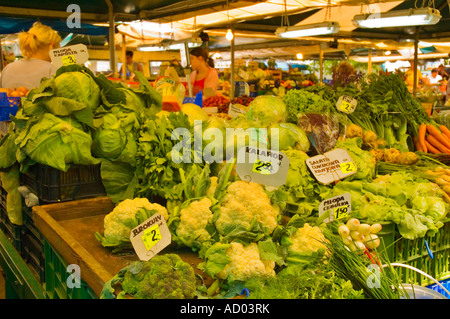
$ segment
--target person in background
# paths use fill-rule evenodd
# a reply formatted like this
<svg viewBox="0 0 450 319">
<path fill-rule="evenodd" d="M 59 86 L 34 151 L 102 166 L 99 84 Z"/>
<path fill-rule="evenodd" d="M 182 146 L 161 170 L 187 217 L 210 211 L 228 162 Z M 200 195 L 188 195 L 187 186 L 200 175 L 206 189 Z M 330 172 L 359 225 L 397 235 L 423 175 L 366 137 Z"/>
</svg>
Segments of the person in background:
<svg viewBox="0 0 450 319">
<path fill-rule="evenodd" d="M 438 67 L 438 73 L 443 79 L 448 80 L 449 78 L 450 72 L 450 68 L 445 68 L 443 64 L 440 64 Z"/>
<path fill-rule="evenodd" d="M 202 90 L 203 98 L 206 98 L 211 96 L 215 96 L 218 86 L 219 79 L 217 70 L 214 67 L 213 60 L 209 57 L 207 51 L 203 48 L 199 47 L 191 50 L 190 55 L 191 66 L 193 71 L 190 76 L 193 89 L 193 94 L 194 96 Z"/>
<path fill-rule="evenodd" d="M 6 65 L 2 72 L 0 82 L 0 87 L 5 88 L 10 88 L 25 87 L 30 90 L 39 86 L 42 78 L 50 78 L 55 75 L 56 69 L 51 63 L 50 52 L 52 49 L 59 48 L 59 44 L 62 39 L 57 32 L 50 27 L 42 24 L 36 21 L 31 28 L 26 32 L 19 33 L 19 48 L 24 58 Z"/>
<path fill-rule="evenodd" d="M 433 68 L 431 71 L 431 75 L 428 78 L 428 83 L 431 84 L 436 84 L 440 81 L 442 80 L 442 76 L 438 74 L 438 70 L 437 68 Z"/>
<path fill-rule="evenodd" d="M 128 50 L 126 52 L 126 74 L 128 79 L 134 79 L 135 75 L 134 72 L 137 71 L 143 72 L 143 69 L 141 65 L 133 60 L 134 53 L 132 51 Z M 122 75 L 123 69 L 123 65 L 121 69 L 120 75 Z"/>
<path fill-rule="evenodd" d="M 410 60 L 410 70 L 409 68 L 406 72 L 406 82 L 407 86 L 412 88 L 414 84 L 414 61 L 412 60 Z M 423 77 L 421 72 L 417 66 L 417 77 L 416 86 L 418 87 L 421 82 L 423 82 Z"/>
</svg>

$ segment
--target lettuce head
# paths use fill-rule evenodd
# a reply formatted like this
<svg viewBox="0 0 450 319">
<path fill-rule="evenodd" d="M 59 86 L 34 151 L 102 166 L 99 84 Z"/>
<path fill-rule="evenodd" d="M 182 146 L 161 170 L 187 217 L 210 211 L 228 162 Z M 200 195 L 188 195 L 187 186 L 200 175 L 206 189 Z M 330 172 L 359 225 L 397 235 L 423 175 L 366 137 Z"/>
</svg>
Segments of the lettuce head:
<svg viewBox="0 0 450 319">
<path fill-rule="evenodd" d="M 305 131 L 295 124 L 291 123 L 278 123 L 273 125 L 268 129 L 269 137 L 270 135 L 271 148 L 274 149 L 278 148 L 279 151 L 284 151 L 290 148 L 300 150 L 304 152 L 308 152 L 310 148 L 310 143 L 306 134 Z"/>
<path fill-rule="evenodd" d="M 266 127 L 273 123 L 286 122 L 287 118 L 287 112 L 286 105 L 280 97 L 269 95 L 262 95 L 257 97 L 251 101 L 248 107 L 247 118 L 250 120 L 259 122 Z"/>
</svg>

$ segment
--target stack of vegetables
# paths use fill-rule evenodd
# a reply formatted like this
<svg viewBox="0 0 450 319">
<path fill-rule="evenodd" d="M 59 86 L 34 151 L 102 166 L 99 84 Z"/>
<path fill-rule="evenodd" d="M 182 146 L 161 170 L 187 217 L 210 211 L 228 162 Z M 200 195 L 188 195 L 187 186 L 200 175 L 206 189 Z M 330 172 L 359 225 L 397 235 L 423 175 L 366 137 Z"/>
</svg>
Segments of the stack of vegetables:
<svg viewBox="0 0 450 319">
<path fill-rule="evenodd" d="M 379 77 L 360 87 L 350 85 L 333 89 L 326 87 L 310 87 L 298 90 L 291 90 L 282 98 L 269 95 L 259 96 L 248 104 L 247 113 L 230 119 L 209 115 L 206 127 L 229 128 L 279 128 L 279 148 L 290 160 L 288 176 L 285 184 L 279 187 L 270 187 L 242 180 L 235 172 L 235 165 L 231 159 L 226 163 L 193 162 L 188 165 L 171 163 L 167 155 L 173 145 L 168 139 L 175 126 L 185 127 L 194 135 L 193 120 L 203 118 L 204 114 L 192 112 L 187 117 L 177 112 L 148 120 L 146 129 L 151 127 L 153 131 L 141 131 L 141 144 L 150 146 L 145 153 L 148 169 L 140 170 L 139 179 L 155 176 L 136 196 L 150 198 L 155 192 L 166 198 L 167 221 L 175 247 L 190 248 L 202 261 L 197 267 L 206 277 L 212 280 L 212 284 L 199 283 L 196 288 L 196 298 L 232 298 L 240 296 L 244 288 L 248 288 L 250 298 L 409 298 L 401 288 L 392 290 L 391 287 L 401 287 L 402 280 L 391 267 L 385 267 L 381 274 L 381 289 L 367 289 L 365 273 L 370 264 L 389 265 L 385 252 L 379 250 L 380 240 L 377 235 L 383 223 L 394 223 L 403 239 L 411 240 L 436 234 L 441 228 L 450 206 L 439 168 L 446 169 L 440 162 L 415 150 L 412 139 L 423 114 L 418 110 L 404 114 L 394 102 L 394 93 L 382 97 L 374 92 L 368 94 L 365 85 L 372 85 L 377 89 L 382 83 L 396 80 Z M 337 148 L 346 149 L 358 168 L 356 173 L 333 185 L 319 184 L 305 163 L 309 157 Z M 352 208 L 350 215 L 341 220 L 324 223 L 317 210 L 322 200 L 350 192 Z M 96 235 L 104 245 L 117 248 L 117 234 L 121 233 L 126 239 L 129 229 L 128 222 L 122 221 L 115 225 L 105 218 L 105 233 Z M 343 114 L 334 106 L 340 95 L 350 95 L 359 101 L 354 114 Z M 239 148 L 249 143 L 251 136 L 238 136 L 234 141 L 219 141 L 217 150 L 222 151 L 230 143 L 234 143 L 234 156 Z M 165 169 L 172 179 L 161 182 L 156 177 L 165 177 Z M 139 220 L 140 213 L 130 212 L 133 220 Z M 268 138 L 264 147 L 272 147 Z M 410 118 L 417 119 L 411 124 Z M 193 151 L 189 156 L 196 157 Z"/>
<path fill-rule="evenodd" d="M 449 208 L 447 166 L 428 154 L 415 148 L 414 137 L 420 142 L 438 140 L 444 145 L 445 130 L 431 120 L 396 75 L 371 76 L 369 81 L 335 86 L 312 86 L 287 91 L 283 96 L 263 95 L 249 101 L 244 113 L 231 118 L 220 115 L 209 115 L 197 105 L 182 105 L 178 112 L 161 111 L 161 97 L 141 75 L 139 89 L 130 89 L 93 74 L 85 67 L 71 66 L 60 68 L 54 78 L 44 80 L 39 88 L 29 93 L 17 115 L 13 118 L 9 133 L 0 141 L 0 167 L 10 194 L 19 202 L 20 196 L 14 197 L 18 173 L 37 162 L 65 171 L 73 164 L 91 165 L 100 164 L 103 184 L 115 207 L 104 219 L 103 232 L 95 234 L 100 246 L 117 251 L 130 248 L 129 235 L 132 229 L 159 211 L 167 222 L 175 247 L 189 250 L 202 260 L 197 269 L 210 279 L 213 284 L 197 283 L 191 266 L 163 252 L 149 261 L 130 264 L 105 285 L 103 298 L 231 298 L 239 296 L 246 287 L 251 298 L 404 298 L 400 288 L 401 280 L 389 266 L 382 271 L 382 289 L 365 289 L 363 276 L 368 265 L 376 263 L 390 264 L 383 251 L 378 251 L 377 225 L 383 222 L 394 223 L 405 239 L 412 240 L 439 232 Z M 287 181 L 281 187 L 271 187 L 243 180 L 236 173 L 235 155 L 240 148 L 249 144 L 255 138 L 261 148 L 277 148 L 289 158 Z M 334 184 L 321 185 L 305 164 L 309 158 L 338 148 L 346 149 L 358 168 L 356 173 Z M 323 200 L 345 193 L 351 193 L 351 213 L 342 220 L 325 223 L 319 215 L 319 205 Z M 341 95 L 351 96 L 359 102 L 354 112 L 349 115 L 337 110 L 336 103 Z M 230 140 L 212 140 L 206 133 L 206 128 L 217 128 L 226 136 L 226 128 L 242 129 Z M 177 151 L 184 134 L 192 142 L 197 135 L 203 136 L 203 144 Z M 207 147 L 211 154 L 222 155 L 226 162 L 214 162 L 203 156 Z M 246 128 L 257 128 L 257 137 L 245 132 Z M 266 128 L 269 136 L 261 138 L 259 131 Z M 349 227 L 349 236 L 344 232 L 341 223 Z M 351 226 L 355 218 L 364 226 Z M 420 127 L 427 124 L 425 139 Z M 278 136 L 273 136 L 271 128 L 278 128 Z M 195 120 L 202 120 L 200 128 Z"/>
</svg>

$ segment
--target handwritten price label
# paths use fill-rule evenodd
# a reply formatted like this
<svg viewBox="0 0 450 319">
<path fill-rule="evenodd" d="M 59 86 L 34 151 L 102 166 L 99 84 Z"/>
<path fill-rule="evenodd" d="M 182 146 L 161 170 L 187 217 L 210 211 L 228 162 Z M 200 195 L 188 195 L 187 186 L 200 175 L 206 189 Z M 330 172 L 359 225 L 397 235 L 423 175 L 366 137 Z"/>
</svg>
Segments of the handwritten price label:
<svg viewBox="0 0 450 319">
<path fill-rule="evenodd" d="M 348 207 L 346 204 L 345 206 L 337 207 L 333 209 L 333 213 L 334 217 L 335 220 L 344 218 L 348 216 Z"/>
<path fill-rule="evenodd" d="M 159 228 L 158 224 L 155 224 L 155 225 L 145 230 L 141 238 L 147 250 L 149 250 L 161 240 L 162 238 Z"/>
<path fill-rule="evenodd" d="M 63 66 L 72 65 L 70 64 L 75 64 L 76 62 L 75 56 L 73 55 L 69 55 L 65 56 L 62 56 L 61 58 Z"/>
<path fill-rule="evenodd" d="M 257 173 L 265 175 L 271 175 L 273 170 L 272 163 L 270 162 L 258 160 L 254 163 L 252 171 Z"/>
<path fill-rule="evenodd" d="M 358 103 L 357 100 L 351 97 L 343 95 L 344 96 L 340 96 L 337 103 L 337 109 L 342 112 L 349 114 L 354 112 Z"/>
<path fill-rule="evenodd" d="M 340 170 L 345 174 L 357 171 L 355 164 L 352 162 L 348 162 L 344 163 L 341 163 L 340 166 Z"/>
</svg>

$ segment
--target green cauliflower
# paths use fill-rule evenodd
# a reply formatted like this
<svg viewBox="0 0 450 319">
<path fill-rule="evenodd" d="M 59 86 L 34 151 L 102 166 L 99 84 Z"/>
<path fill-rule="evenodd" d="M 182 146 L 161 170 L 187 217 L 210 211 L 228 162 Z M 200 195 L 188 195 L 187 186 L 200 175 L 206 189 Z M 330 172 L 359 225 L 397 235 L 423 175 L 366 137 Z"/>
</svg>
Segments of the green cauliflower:
<svg viewBox="0 0 450 319">
<path fill-rule="evenodd" d="M 122 290 L 116 295 L 118 299 L 134 298 L 135 299 L 194 299 L 196 291 L 196 277 L 193 267 L 188 263 L 183 261 L 178 254 L 164 254 L 162 255 L 157 255 L 148 261 L 136 261 L 120 271 L 116 276 L 106 283 L 101 294 L 101 299 L 112 299 L 116 298 L 115 290 L 119 282 Z"/>
</svg>

